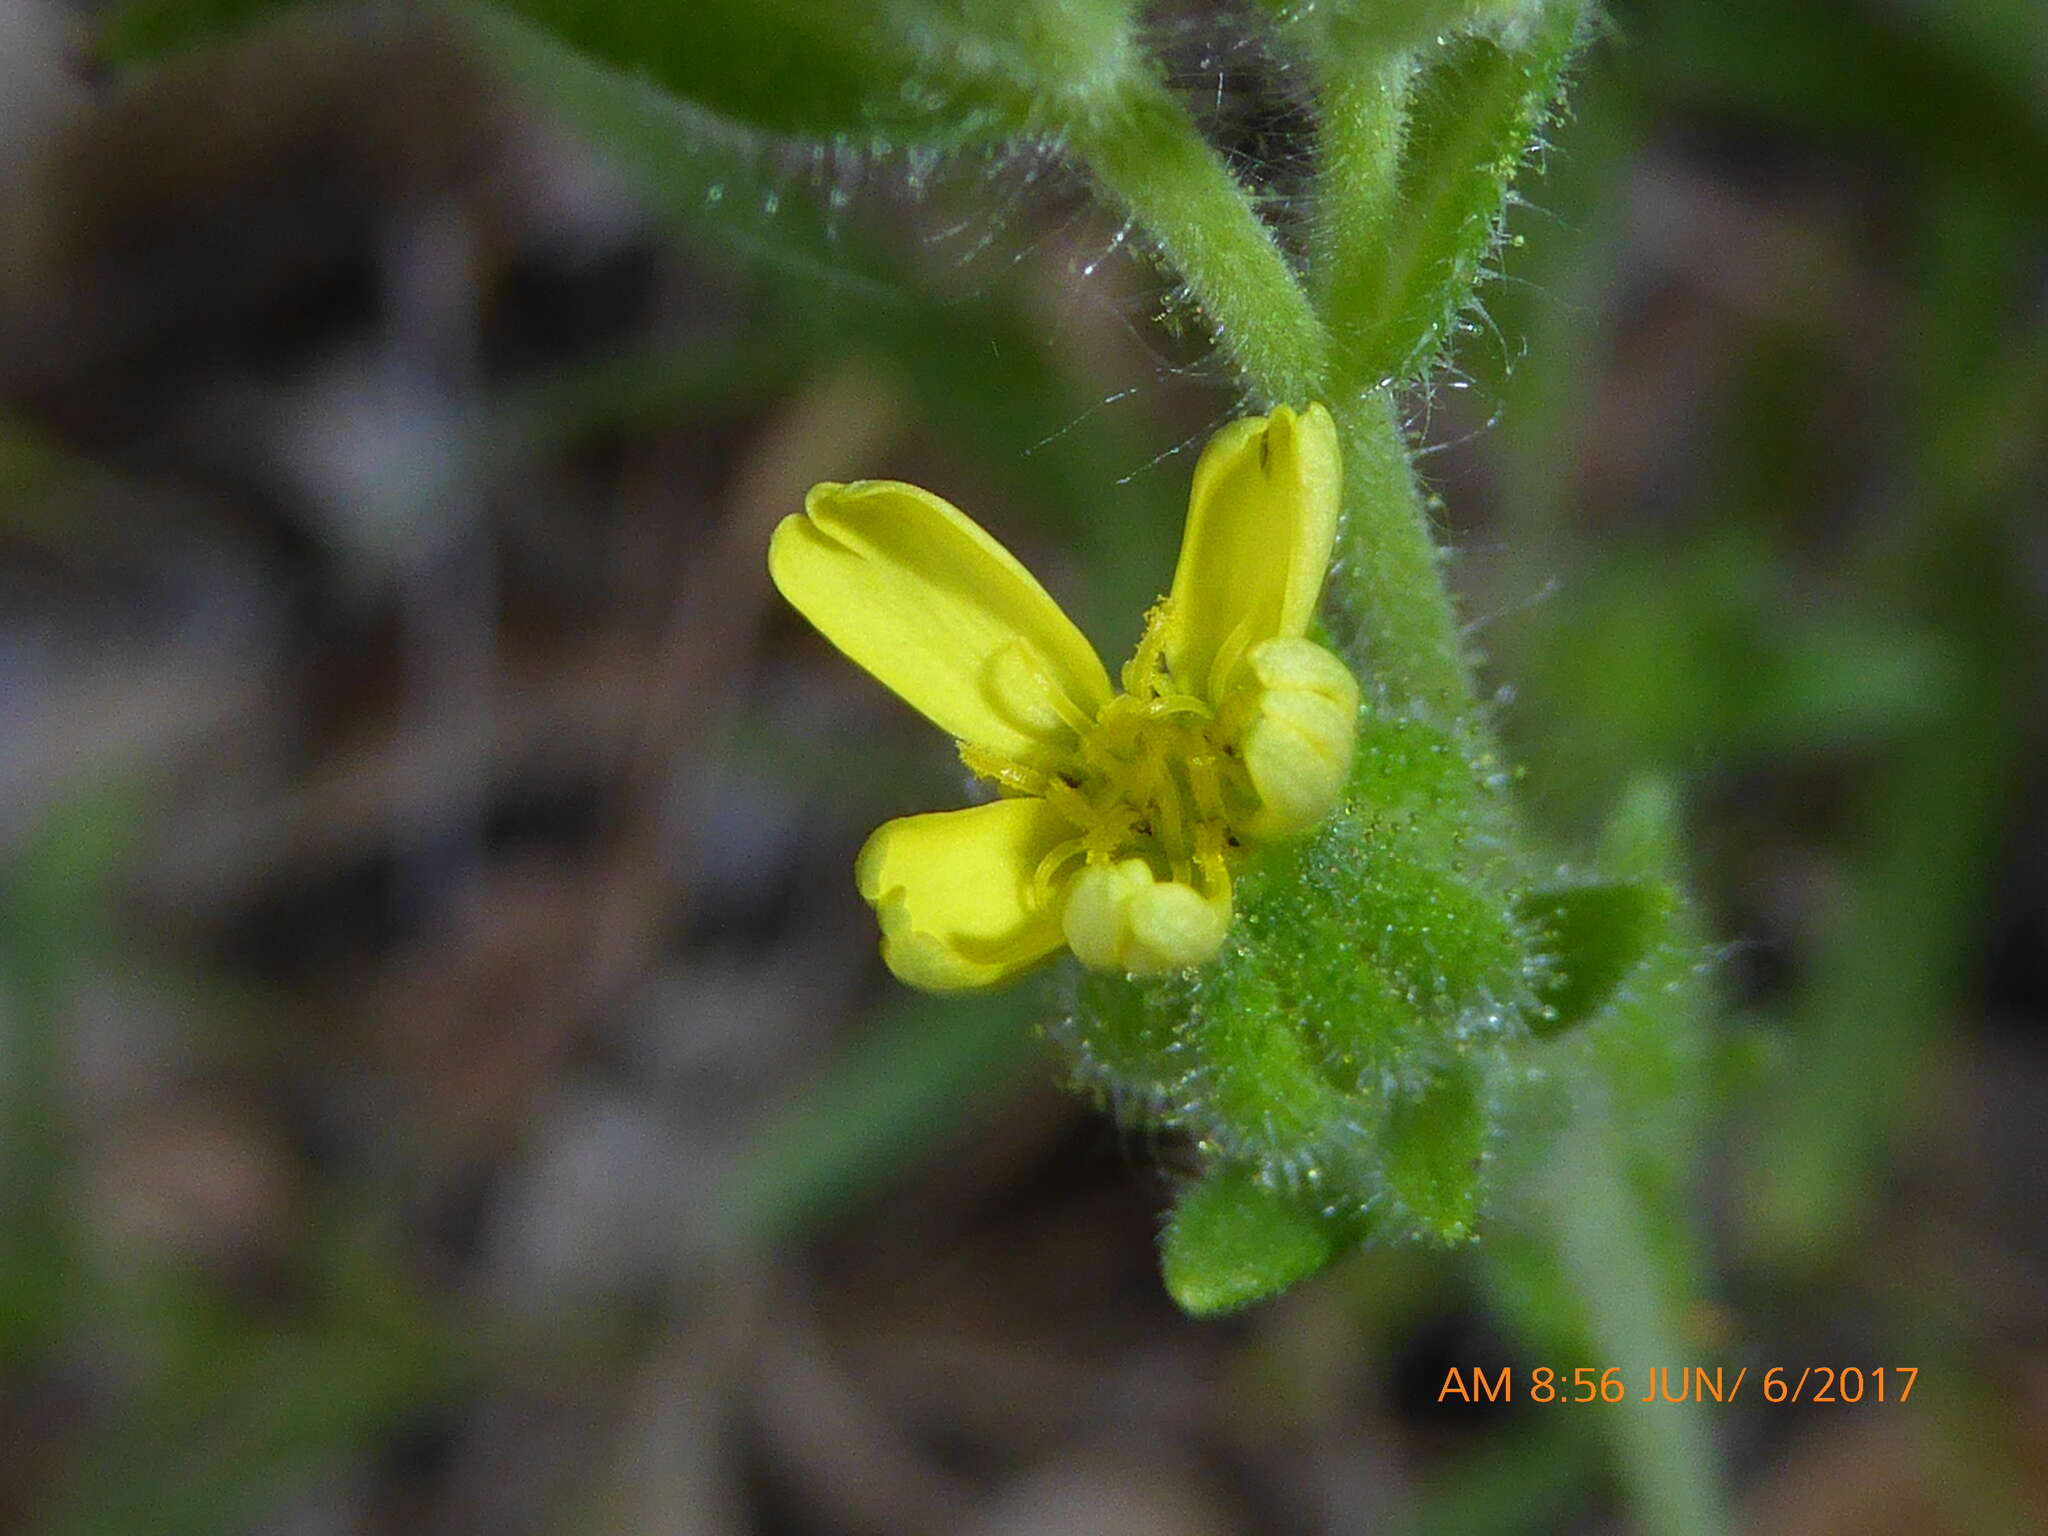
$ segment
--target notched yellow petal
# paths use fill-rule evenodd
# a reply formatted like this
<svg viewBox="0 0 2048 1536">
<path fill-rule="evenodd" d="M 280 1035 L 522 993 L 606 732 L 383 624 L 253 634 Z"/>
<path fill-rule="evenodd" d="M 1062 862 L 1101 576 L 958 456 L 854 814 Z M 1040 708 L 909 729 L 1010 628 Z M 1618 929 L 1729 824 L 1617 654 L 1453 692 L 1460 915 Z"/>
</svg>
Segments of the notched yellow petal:
<svg viewBox="0 0 2048 1536">
<path fill-rule="evenodd" d="M 1144 975 L 1164 974 L 1205 963 L 1220 950 L 1231 916 L 1228 895 L 1212 900 L 1184 883 L 1157 880 L 1146 861 L 1133 858 L 1111 864 L 1089 865 L 1075 876 L 1069 887 L 1061 923 L 1066 941 L 1081 962 L 1093 969 Z"/>
<path fill-rule="evenodd" d="M 1246 829 L 1256 839 L 1291 836 L 1317 824 L 1336 808 L 1352 764 L 1357 730 L 1358 686 L 1350 670 L 1330 651 L 1303 638 L 1269 640 L 1249 650 L 1244 661 L 1249 687 L 1256 688 L 1255 702 L 1238 739 L 1240 753 L 1259 804 Z"/>
<path fill-rule="evenodd" d="M 1062 934 L 1057 908 L 1039 897 L 1034 877 L 1043 858 L 1072 831 L 1069 822 L 1041 799 L 1013 797 L 960 810 L 905 817 L 885 823 L 867 841 L 856 861 L 856 882 L 862 896 L 874 906 L 882 931 L 882 956 L 892 972 L 908 984 L 934 992 L 966 991 L 1000 985 L 1031 969 L 1060 947 Z"/>
<path fill-rule="evenodd" d="M 998 542 L 943 499 L 914 486 L 890 481 L 819 484 L 807 495 L 805 513 L 784 519 L 770 542 L 769 567 L 778 590 L 833 644 L 950 735 L 1018 761 L 1033 760 L 1071 743 L 1074 721 L 1090 718 L 1111 695 L 1108 677 L 1093 648 L 1034 578 Z"/>
<path fill-rule="evenodd" d="M 1341 497 L 1341 459 L 1335 426 L 1326 409 L 1317 403 L 1298 413 L 1287 407 L 1229 424 L 1212 439 L 1196 466 L 1184 539 L 1169 598 L 1165 655 L 1180 686 L 1215 700 L 1235 686 L 1242 656 L 1265 639 L 1302 636 L 1312 616 L 1329 561 Z"/>
</svg>

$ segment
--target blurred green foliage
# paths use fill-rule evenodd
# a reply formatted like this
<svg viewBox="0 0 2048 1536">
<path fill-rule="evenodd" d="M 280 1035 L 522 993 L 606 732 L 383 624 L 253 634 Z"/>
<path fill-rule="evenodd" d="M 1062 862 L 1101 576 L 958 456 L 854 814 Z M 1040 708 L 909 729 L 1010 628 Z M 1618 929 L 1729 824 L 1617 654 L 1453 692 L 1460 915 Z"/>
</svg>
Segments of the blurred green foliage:
<svg viewBox="0 0 2048 1536">
<path fill-rule="evenodd" d="M 0 1021 L 8 1026 L 0 1062 L 0 1224 L 0 1366 L 31 1365 L 81 1320 L 74 1170 L 68 1165 L 72 1126 L 65 1090 L 67 999 L 89 959 L 114 941 L 108 918 L 109 891 L 138 834 L 142 809 L 132 788 L 115 786 L 88 791 L 53 810 L 16 851 L 0 882 Z"/>
</svg>

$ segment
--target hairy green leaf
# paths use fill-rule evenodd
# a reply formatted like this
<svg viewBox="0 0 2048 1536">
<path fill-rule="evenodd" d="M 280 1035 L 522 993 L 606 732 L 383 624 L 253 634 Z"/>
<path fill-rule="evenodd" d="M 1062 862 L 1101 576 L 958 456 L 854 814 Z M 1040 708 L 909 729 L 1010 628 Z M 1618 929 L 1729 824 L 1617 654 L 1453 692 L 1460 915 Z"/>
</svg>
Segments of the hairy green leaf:
<svg viewBox="0 0 2048 1536">
<path fill-rule="evenodd" d="M 475 6 L 465 13 L 492 60 L 518 85 L 598 147 L 633 180 L 658 213 L 713 238 L 746 263 L 833 296 L 901 308 L 903 297 L 883 279 L 845 259 L 825 233 L 814 210 L 793 198 L 785 205 L 744 133 L 629 72 L 601 63 L 515 16 L 487 6 Z"/>
<path fill-rule="evenodd" d="M 665 0 L 501 0 L 506 9 L 596 60 L 642 76 L 670 92 L 750 126 L 787 134 L 877 142 L 957 142 L 1006 135 L 1022 127 L 1031 111 L 1030 81 L 936 31 L 925 7 L 871 0 L 691 0 L 687 5 Z"/>
<path fill-rule="evenodd" d="M 739 123 L 770 132 L 879 148 L 997 141 L 1025 132 L 1052 131 L 1130 73 L 1134 51 L 1128 0 L 657 0 L 498 0 L 501 7 L 586 56 Z M 275 13 L 304 6 L 304 0 L 132 0 L 115 9 L 99 29 L 98 50 L 109 62 L 128 66 L 238 31 Z"/>
<path fill-rule="evenodd" d="M 1456 317 L 1469 303 L 1492 249 L 1510 184 L 1535 145 L 1578 31 L 1580 6 L 1557 0 L 1523 25 L 1493 37 L 1470 33 L 1427 50 L 1411 88 L 1394 193 L 1347 226 L 1326 232 L 1328 256 L 1318 284 L 1336 348 L 1338 377 L 1359 389 L 1420 377 L 1445 349 Z"/>
<path fill-rule="evenodd" d="M 1578 884 L 1535 892 L 1521 904 L 1521 915 L 1533 930 L 1549 967 L 1536 982 L 1537 1009 L 1530 1018 L 1533 1033 L 1551 1037 L 1586 1021 L 1607 1005 L 1623 982 L 1665 936 L 1676 901 L 1675 891 L 1660 882 Z"/>
<path fill-rule="evenodd" d="M 1243 1165 L 1225 1164 L 1214 1168 L 1183 1192 L 1161 1239 L 1161 1269 L 1169 1294 L 1192 1316 L 1211 1316 L 1234 1311 L 1272 1295 L 1316 1273 L 1356 1240 L 1353 1224 L 1328 1217 L 1301 1195 L 1266 1185 Z"/>
<path fill-rule="evenodd" d="M 1396 1221 L 1417 1233 L 1448 1242 L 1470 1237 L 1478 1211 L 1488 1121 L 1479 1074 L 1471 1062 L 1457 1061 L 1419 1093 L 1396 1099 L 1389 1112 L 1386 1134 L 1385 1176 L 1388 1194 L 1397 1209 Z"/>
</svg>

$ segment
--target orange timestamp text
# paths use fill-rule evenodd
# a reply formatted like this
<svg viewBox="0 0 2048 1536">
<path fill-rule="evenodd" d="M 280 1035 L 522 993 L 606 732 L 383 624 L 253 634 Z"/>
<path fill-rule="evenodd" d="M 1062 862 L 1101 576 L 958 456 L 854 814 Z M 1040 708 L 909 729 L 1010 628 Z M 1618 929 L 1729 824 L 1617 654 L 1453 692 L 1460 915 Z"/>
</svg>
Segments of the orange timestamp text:
<svg viewBox="0 0 2048 1536">
<path fill-rule="evenodd" d="M 1436 1402 L 1571 1404 L 1661 1403 L 1762 1401 L 1772 1405 L 1792 1403 L 1833 1404 L 1908 1402 L 1917 1379 L 1918 1367 L 1805 1366 L 1797 1367 L 1654 1366 L 1630 1380 L 1620 1367 L 1524 1367 L 1502 1366 L 1490 1373 L 1485 1367 L 1450 1367 L 1437 1396 Z"/>
</svg>

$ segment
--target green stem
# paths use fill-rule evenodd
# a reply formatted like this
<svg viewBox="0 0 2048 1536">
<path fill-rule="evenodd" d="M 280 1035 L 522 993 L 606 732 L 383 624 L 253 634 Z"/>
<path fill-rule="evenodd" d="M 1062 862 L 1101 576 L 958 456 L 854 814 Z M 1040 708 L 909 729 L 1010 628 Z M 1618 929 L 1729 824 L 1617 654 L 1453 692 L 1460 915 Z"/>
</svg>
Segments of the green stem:
<svg viewBox="0 0 2048 1536">
<path fill-rule="evenodd" d="M 1376 682 L 1389 705 L 1447 725 L 1471 720 L 1478 714 L 1472 675 L 1453 600 L 1440 571 L 1442 554 L 1431 533 L 1428 505 L 1417 479 L 1396 404 L 1389 391 L 1378 390 L 1338 403 L 1335 412 L 1345 457 L 1344 519 L 1325 599 L 1331 634 L 1365 676 Z"/>
<path fill-rule="evenodd" d="M 1554 1175 L 1554 1237 L 1559 1261 L 1583 1310 L 1585 1326 L 1598 1360 L 1619 1367 L 1628 1384 L 1646 1383 L 1652 1368 L 1674 1369 L 1686 1360 L 1667 1288 L 1649 1257 L 1654 1248 L 1648 1217 L 1624 1172 L 1624 1154 L 1606 1108 L 1594 1105 L 1560 1138 Z M 1714 1536 L 1728 1529 L 1713 1442 L 1698 1402 L 1626 1402 L 1614 1405 L 1603 1425 L 1610 1434 L 1632 1512 L 1652 1536 Z"/>
<path fill-rule="evenodd" d="M 1181 276 L 1219 340 L 1245 374 L 1252 391 L 1272 402 L 1304 403 L 1321 397 L 1326 387 L 1327 339 L 1309 298 L 1270 230 L 1259 218 L 1251 194 L 1204 139 L 1187 112 L 1157 81 L 1142 77 L 1131 79 L 1086 120 L 1069 126 L 1069 141 L 1106 189 L 1148 233 Z"/>
<path fill-rule="evenodd" d="M 1395 402 L 1374 380 L 1348 379 L 1349 391 L 1368 391 L 1338 409 L 1346 463 L 1346 531 L 1331 595 L 1354 625 L 1349 647 L 1396 703 L 1444 721 L 1473 713 L 1473 688 L 1453 606 Z M 1391 238 L 1398 213 L 1399 171 L 1415 65 L 1411 54 L 1381 52 L 1371 29 L 1346 16 L 1333 23 L 1321 94 L 1323 108 L 1313 253 L 1316 290 L 1323 297 L 1359 286 Z M 1337 336 L 1338 354 L 1354 352 L 1358 337 Z"/>
<path fill-rule="evenodd" d="M 1359 286 L 1366 257 L 1390 241 L 1397 215 L 1398 179 L 1407 123 L 1408 100 L 1416 69 L 1413 54 L 1351 47 L 1357 27 L 1350 17 L 1332 23 L 1333 38 L 1321 61 L 1319 149 L 1311 259 L 1316 297 L 1326 315 L 1330 294 Z M 1340 348 L 1356 339 L 1338 337 Z"/>
<path fill-rule="evenodd" d="M 1335 382 L 1347 399 L 1337 412 L 1346 465 L 1345 530 L 1330 588 L 1331 607 L 1349 624 L 1345 648 L 1396 704 L 1442 720 L 1471 716 L 1475 698 L 1452 599 L 1443 582 L 1438 551 L 1395 403 L 1375 379 L 1341 378 Z M 1412 52 L 1391 46 L 1373 12 L 1339 12 L 1329 19 L 1318 53 L 1321 118 L 1310 268 L 1322 313 L 1332 315 L 1331 296 L 1364 287 L 1393 237 L 1399 214 L 1400 170 L 1416 63 Z M 1339 358 L 1357 352 L 1360 339 L 1338 329 L 1332 348 Z"/>
</svg>

